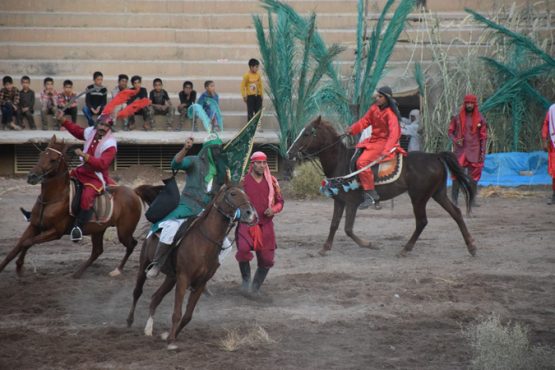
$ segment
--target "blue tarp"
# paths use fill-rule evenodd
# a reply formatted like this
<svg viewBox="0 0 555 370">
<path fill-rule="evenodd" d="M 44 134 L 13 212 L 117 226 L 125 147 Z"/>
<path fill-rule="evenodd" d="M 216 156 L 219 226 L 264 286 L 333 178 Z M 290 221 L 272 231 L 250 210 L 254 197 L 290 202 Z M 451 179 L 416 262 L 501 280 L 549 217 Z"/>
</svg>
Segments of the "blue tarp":
<svg viewBox="0 0 555 370">
<path fill-rule="evenodd" d="M 551 185 L 552 179 L 547 172 L 548 157 L 546 152 L 540 151 L 527 153 L 521 152 L 514 152 L 490 154 L 486 155 L 485 163 L 479 185 L 484 186 L 494 185 L 495 186 L 505 186 L 512 187 L 524 185 Z M 521 171 L 526 171 L 524 176 Z"/>
<path fill-rule="evenodd" d="M 490 154 L 486 155 L 486 159 L 479 184 L 481 186 L 501 186 L 510 187 L 540 185 L 551 185 L 552 179 L 547 172 L 548 158 L 546 152 L 538 151 L 529 153 L 521 152 L 513 152 Z M 451 180 L 449 176 L 447 185 L 451 187 Z M 523 175 L 520 171 L 524 171 Z"/>
</svg>

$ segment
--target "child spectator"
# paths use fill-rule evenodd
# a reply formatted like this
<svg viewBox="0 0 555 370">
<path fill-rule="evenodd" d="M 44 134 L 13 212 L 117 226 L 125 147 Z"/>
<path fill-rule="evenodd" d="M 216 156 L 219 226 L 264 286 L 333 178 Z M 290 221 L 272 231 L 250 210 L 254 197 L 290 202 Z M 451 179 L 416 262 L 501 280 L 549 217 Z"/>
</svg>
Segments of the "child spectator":
<svg viewBox="0 0 555 370">
<path fill-rule="evenodd" d="M 22 128 L 13 122 L 14 117 L 18 110 L 19 102 L 19 91 L 13 84 L 13 79 L 9 76 L 5 76 L 3 79 L 3 87 L 0 91 L 0 102 L 2 114 L 2 122 L 4 130 L 9 127 L 15 130 L 19 130 Z"/>
<path fill-rule="evenodd" d="M 142 87 L 142 80 L 141 76 L 136 75 L 131 78 L 132 89 L 140 89 L 139 93 L 137 94 L 127 101 L 127 106 L 136 100 L 144 98 L 148 98 L 148 94 L 146 88 Z M 140 114 L 142 115 L 144 121 L 143 126 L 143 130 L 147 131 L 152 128 L 151 124 L 152 118 L 151 119 L 150 109 L 147 107 L 136 112 L 135 115 Z M 134 127 L 135 119 L 133 114 L 129 118 L 129 129 L 132 129 Z"/>
<path fill-rule="evenodd" d="M 103 74 L 97 70 L 93 75 L 93 79 L 94 83 L 86 87 L 88 91 L 86 95 L 85 105 L 82 110 L 88 122 L 88 126 L 94 126 L 94 121 L 93 116 L 101 114 L 103 109 L 107 102 L 107 89 L 102 85 L 103 81 Z"/>
<path fill-rule="evenodd" d="M 149 97 L 152 103 L 149 108 L 151 109 L 150 114 L 153 120 L 155 115 L 165 115 L 167 119 L 167 130 L 173 130 L 172 123 L 175 110 L 171 103 L 169 96 L 166 90 L 163 89 L 163 84 L 161 78 L 155 78 L 153 81 L 153 89 L 150 93 Z"/>
<path fill-rule="evenodd" d="M 178 107 L 178 111 L 180 115 L 178 129 L 182 130 L 184 123 L 187 118 L 188 108 L 196 102 L 196 92 L 193 88 L 193 83 L 190 81 L 185 81 L 183 84 L 183 90 L 179 93 L 179 97 L 180 103 Z"/>
<path fill-rule="evenodd" d="M 77 123 L 77 103 L 76 99 L 74 99 L 76 95 L 73 91 L 73 82 L 70 80 L 65 80 L 63 84 L 63 92 L 58 95 L 58 101 L 57 105 L 59 110 L 63 110 L 64 115 L 69 115 L 73 123 Z M 75 100 L 66 108 L 67 103 L 68 105 L 72 99 Z M 59 123 L 57 123 L 57 129 L 59 129 Z"/>
<path fill-rule="evenodd" d="M 258 60 L 253 58 L 249 60 L 248 64 L 249 68 L 249 71 L 243 75 L 243 79 L 241 85 L 241 92 L 244 101 L 247 105 L 248 118 L 249 122 L 253 116 L 262 108 L 263 92 L 262 79 L 259 70 L 259 66 L 260 64 Z"/>
<path fill-rule="evenodd" d="M 128 83 L 129 79 L 128 75 L 124 74 L 119 74 L 118 79 L 118 85 L 113 89 L 111 93 L 112 95 L 112 99 L 116 97 L 121 91 L 128 89 Z M 126 103 L 116 106 L 113 112 L 114 116 L 117 116 L 118 112 L 125 108 L 127 105 Z M 128 121 L 127 117 L 122 119 L 123 127 L 124 131 L 128 131 L 129 130 L 128 125 Z"/>
<path fill-rule="evenodd" d="M 20 127 L 24 128 L 23 118 L 27 119 L 28 124 L 31 129 L 34 130 L 36 129 L 33 113 L 34 113 L 35 97 L 35 92 L 30 89 L 30 78 L 27 76 L 23 76 L 21 79 L 21 84 L 22 88 L 19 94 L 19 108 L 17 112 L 17 123 Z"/>
<path fill-rule="evenodd" d="M 198 100 L 197 104 L 201 105 L 204 110 L 210 119 L 211 127 L 211 132 L 223 131 L 223 123 L 219 106 L 219 97 L 215 90 L 215 84 L 213 80 L 208 80 L 204 82 L 205 91 L 201 95 Z"/>
<path fill-rule="evenodd" d="M 47 119 L 49 114 L 55 115 L 57 103 L 56 99 L 58 94 L 54 88 L 54 80 L 50 77 L 46 77 L 43 81 L 43 86 L 44 88 L 40 95 L 41 109 L 41 125 L 43 130 L 48 130 L 48 123 Z"/>
</svg>

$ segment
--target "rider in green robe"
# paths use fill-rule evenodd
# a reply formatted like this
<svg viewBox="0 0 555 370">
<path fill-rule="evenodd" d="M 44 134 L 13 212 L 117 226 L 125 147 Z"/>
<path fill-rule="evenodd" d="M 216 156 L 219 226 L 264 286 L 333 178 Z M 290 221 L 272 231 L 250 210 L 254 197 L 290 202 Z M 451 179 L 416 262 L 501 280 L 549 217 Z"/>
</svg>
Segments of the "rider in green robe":
<svg viewBox="0 0 555 370">
<path fill-rule="evenodd" d="M 224 160 L 220 157 L 222 142 L 216 135 L 210 135 L 204 143 L 198 155 L 185 157 L 186 152 L 192 147 L 192 139 L 187 140 L 182 150 L 176 154 L 172 161 L 171 166 L 173 170 L 183 170 L 186 174 L 186 181 L 185 186 L 181 193 L 179 204 L 176 208 L 160 221 L 152 225 L 149 236 L 161 230 L 158 244 L 153 261 L 147 269 L 147 277 L 152 278 L 158 275 L 170 251 L 175 234 L 185 219 L 196 216 L 208 205 L 225 181 L 227 168 Z"/>
</svg>

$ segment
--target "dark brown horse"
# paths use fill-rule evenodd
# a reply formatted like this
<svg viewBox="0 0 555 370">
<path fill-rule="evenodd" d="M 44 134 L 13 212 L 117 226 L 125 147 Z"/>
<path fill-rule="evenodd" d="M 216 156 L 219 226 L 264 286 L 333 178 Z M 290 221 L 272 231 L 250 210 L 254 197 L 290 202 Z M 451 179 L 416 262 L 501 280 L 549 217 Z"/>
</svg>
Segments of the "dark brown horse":
<svg viewBox="0 0 555 370">
<path fill-rule="evenodd" d="M 172 253 L 169 260 L 175 268 L 175 276 L 171 274 L 166 275 L 165 280 L 152 296 L 150 306 L 150 315 L 144 330 L 146 336 L 152 336 L 155 310 L 165 296 L 176 285 L 171 331 L 167 337 L 168 349 L 173 350 L 178 348 L 175 344 L 176 336 L 191 319 L 195 307 L 208 281 L 214 274 L 220 265 L 218 258 L 224 239 L 239 216 L 238 221 L 247 224 L 254 224 L 257 220 L 257 215 L 246 194 L 238 187 L 224 185 L 202 214 L 196 219 Z M 127 319 L 128 326 L 132 325 L 134 318 L 134 313 L 137 302 L 142 293 L 146 277 L 145 270 L 152 260 L 158 241 L 155 234 L 145 240 L 141 253 L 139 270 L 133 296 L 133 303 Z M 185 315 L 182 317 L 182 307 L 185 294 L 189 287 L 191 291 L 187 303 Z M 144 194 L 149 193 L 143 184 L 139 193 Z M 153 199 L 142 195 L 143 200 L 148 203 Z"/>
<path fill-rule="evenodd" d="M 413 207 L 416 224 L 416 228 L 411 237 L 400 252 L 398 256 L 404 256 L 412 250 L 417 239 L 427 224 L 426 205 L 431 197 L 444 208 L 456 222 L 462 234 L 470 254 L 474 256 L 477 251 L 473 239 L 467 229 L 460 210 L 447 198 L 446 185 L 448 169 L 460 184 L 465 194 L 467 210 L 470 211 L 470 204 L 475 195 L 470 179 L 463 171 L 452 152 L 442 152 L 437 154 L 420 152 L 410 152 L 406 158 L 399 179 L 391 183 L 375 187 L 381 200 L 388 200 L 408 191 Z M 290 158 L 300 157 L 307 158 L 319 158 L 326 177 L 331 178 L 347 175 L 350 171 L 350 162 L 355 149 L 348 149 L 337 132 L 329 122 L 324 121 L 319 117 L 304 128 L 289 150 Z M 328 237 L 320 253 L 323 255 L 332 248 L 333 239 L 345 209 L 346 211 L 345 232 L 350 237 L 361 247 L 376 249 L 372 247 L 371 243 L 360 238 L 354 234 L 353 227 L 358 207 L 363 199 L 362 190 L 345 192 L 341 189 L 334 199 L 334 207 L 333 216 Z"/>
<path fill-rule="evenodd" d="M 41 192 L 33 208 L 30 223 L 18 241 L 15 247 L 9 252 L 0 265 L 1 272 L 10 261 L 19 255 L 16 264 L 16 270 L 18 274 L 22 273 L 25 256 L 29 248 L 33 245 L 59 239 L 64 235 L 73 224 L 75 218 L 69 214 L 69 199 L 70 185 L 68 145 L 53 136 L 46 149 L 40 154 L 38 163 L 31 170 L 28 175 L 28 183 L 33 184 L 41 183 Z M 123 186 L 113 186 L 109 191 L 113 195 L 114 205 L 112 215 L 109 221 L 105 223 L 88 222 L 84 228 L 84 234 L 91 235 L 92 243 L 92 252 L 88 260 L 74 273 L 74 277 L 80 277 L 87 267 L 91 265 L 103 252 L 103 236 L 107 228 L 111 226 L 116 226 L 119 240 L 126 248 L 126 253 L 118 267 L 109 274 L 114 277 L 120 274 L 127 260 L 137 243 L 133 235 L 142 212 L 142 203 L 140 197 L 130 188 Z"/>
</svg>

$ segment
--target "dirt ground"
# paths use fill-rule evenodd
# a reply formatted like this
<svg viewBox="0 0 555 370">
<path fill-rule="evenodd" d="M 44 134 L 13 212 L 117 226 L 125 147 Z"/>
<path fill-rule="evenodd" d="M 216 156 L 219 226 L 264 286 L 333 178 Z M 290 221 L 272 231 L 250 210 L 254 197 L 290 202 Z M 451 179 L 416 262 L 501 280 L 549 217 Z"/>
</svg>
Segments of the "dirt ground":
<svg viewBox="0 0 555 370">
<path fill-rule="evenodd" d="M 227 258 L 210 283 L 213 296 L 201 298 L 191 322 L 178 336 L 179 351 L 169 352 L 158 334 L 169 329 L 174 295 L 169 293 L 155 316 L 154 337 L 143 336 L 150 296 L 163 279 L 147 283 L 137 308 L 134 325 L 127 329 L 126 320 L 138 265 L 139 246 L 130 258 L 123 275 L 113 278 L 108 275 L 123 255 L 125 249 L 117 243 L 114 231 L 108 233 L 104 253 L 79 281 L 70 276 L 90 254 L 90 239 L 75 245 L 66 238 L 31 248 L 27 256 L 24 276 L 17 277 L 13 261 L 0 275 L 0 369 L 466 369 L 470 362 L 470 347 L 461 330 L 494 311 L 504 320 L 517 321 L 529 326 L 532 342 L 555 346 L 555 207 L 545 205 L 548 189 L 537 189 L 523 198 L 491 197 L 478 199 L 481 205 L 466 222 L 479 247 L 477 257 L 471 257 L 453 220 L 433 200 L 428 207 L 429 224 L 409 257 L 400 259 L 395 256 L 413 231 L 414 223 L 408 195 L 397 197 L 393 210 L 389 201 L 381 211 L 362 211 L 354 229 L 359 235 L 372 239 L 381 250 L 360 249 L 339 229 L 332 252 L 323 258 L 318 253 L 327 235 L 333 203 L 326 199 L 303 201 L 286 199 L 284 211 L 276 218 L 278 245 L 276 264 L 263 287 L 267 300 L 255 303 L 240 295 L 238 289 L 240 274 L 233 256 Z M 0 183 L 0 258 L 4 258 L 26 226 L 18 210 L 19 205 L 31 208 L 40 187 L 27 185 L 23 179 L 1 178 Z M 271 340 L 242 346 L 231 352 L 222 348 L 222 341 L 231 332 L 243 334 L 256 327 L 264 328 Z M 155 179 L 159 175 L 145 170 L 137 180 L 137 170 L 119 174 L 123 183 L 135 185 Z"/>
</svg>

